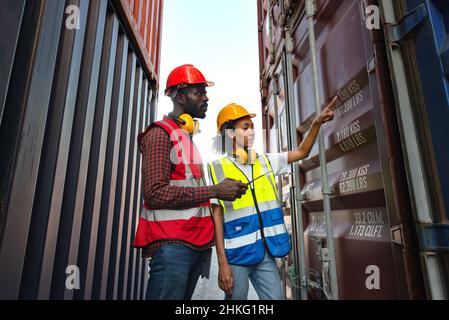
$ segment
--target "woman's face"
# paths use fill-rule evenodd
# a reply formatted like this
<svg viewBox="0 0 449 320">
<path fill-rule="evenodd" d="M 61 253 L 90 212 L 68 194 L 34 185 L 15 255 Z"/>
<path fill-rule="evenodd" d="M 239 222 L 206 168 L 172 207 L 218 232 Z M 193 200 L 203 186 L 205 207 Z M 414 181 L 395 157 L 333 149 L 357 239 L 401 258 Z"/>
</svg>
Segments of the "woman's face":
<svg viewBox="0 0 449 320">
<path fill-rule="evenodd" d="M 237 148 L 245 148 L 245 149 L 253 147 L 255 134 L 254 129 L 254 125 L 250 116 L 236 120 L 233 133 Z"/>
</svg>

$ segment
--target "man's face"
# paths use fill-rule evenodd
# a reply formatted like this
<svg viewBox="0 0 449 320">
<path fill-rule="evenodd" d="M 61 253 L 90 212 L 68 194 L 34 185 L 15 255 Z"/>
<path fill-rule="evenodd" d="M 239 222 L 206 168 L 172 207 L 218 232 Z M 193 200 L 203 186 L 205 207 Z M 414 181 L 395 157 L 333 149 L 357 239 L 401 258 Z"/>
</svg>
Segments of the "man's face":
<svg viewBox="0 0 449 320">
<path fill-rule="evenodd" d="M 183 89 L 180 93 L 180 101 L 184 106 L 184 111 L 189 114 L 194 118 L 205 119 L 208 106 L 208 99 L 206 90 L 205 85 L 199 84 L 201 85 L 195 85 L 189 86 Z"/>
</svg>

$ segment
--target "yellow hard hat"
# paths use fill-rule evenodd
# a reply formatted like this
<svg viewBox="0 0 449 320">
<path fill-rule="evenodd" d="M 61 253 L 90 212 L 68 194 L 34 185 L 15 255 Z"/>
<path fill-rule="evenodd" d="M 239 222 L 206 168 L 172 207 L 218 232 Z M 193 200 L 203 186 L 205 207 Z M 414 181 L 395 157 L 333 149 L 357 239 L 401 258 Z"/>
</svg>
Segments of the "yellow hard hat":
<svg viewBox="0 0 449 320">
<path fill-rule="evenodd" d="M 245 117 L 249 116 L 249 117 L 253 118 L 257 115 L 253 113 L 250 113 L 243 107 L 234 103 L 231 103 L 223 108 L 219 113 L 217 117 L 217 128 L 219 133 L 221 129 L 224 124 L 230 121 L 232 121 Z"/>
</svg>

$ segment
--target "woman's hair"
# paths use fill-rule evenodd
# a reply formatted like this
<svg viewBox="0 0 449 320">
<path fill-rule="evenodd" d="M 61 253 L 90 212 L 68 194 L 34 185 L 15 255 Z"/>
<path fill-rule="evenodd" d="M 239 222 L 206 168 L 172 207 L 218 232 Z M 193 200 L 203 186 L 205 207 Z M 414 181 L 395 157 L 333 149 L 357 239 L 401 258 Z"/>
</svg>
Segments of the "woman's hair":
<svg viewBox="0 0 449 320">
<path fill-rule="evenodd" d="M 212 141 L 213 151 L 216 153 L 221 155 L 224 154 L 231 154 L 233 150 L 233 139 L 232 139 L 226 134 L 226 130 L 234 130 L 235 122 L 237 121 L 231 121 L 226 123 L 222 126 L 220 134 L 217 134 L 214 138 L 213 136 Z"/>
</svg>

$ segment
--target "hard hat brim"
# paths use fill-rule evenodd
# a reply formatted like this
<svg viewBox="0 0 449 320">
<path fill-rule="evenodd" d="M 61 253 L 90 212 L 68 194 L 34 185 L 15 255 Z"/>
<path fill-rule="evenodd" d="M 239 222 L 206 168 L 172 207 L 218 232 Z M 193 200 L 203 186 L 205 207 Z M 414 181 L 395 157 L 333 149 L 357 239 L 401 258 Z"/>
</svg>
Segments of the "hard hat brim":
<svg viewBox="0 0 449 320">
<path fill-rule="evenodd" d="M 174 87 L 185 86 L 185 87 L 190 86 L 202 84 L 206 85 L 204 86 L 207 87 L 211 87 L 215 85 L 215 83 L 214 82 L 206 81 L 207 82 L 191 83 L 192 84 L 181 83 L 175 86 L 165 89 L 164 93 L 167 97 L 168 96 L 170 95 L 172 90 Z"/>
<path fill-rule="evenodd" d="M 253 113 L 249 113 L 249 114 L 238 117 L 234 119 L 230 119 L 221 125 L 220 129 L 217 130 L 217 133 L 220 134 L 221 134 L 221 129 L 225 124 L 229 122 L 234 121 L 247 117 L 253 118 L 257 116 L 257 114 Z"/>
</svg>

